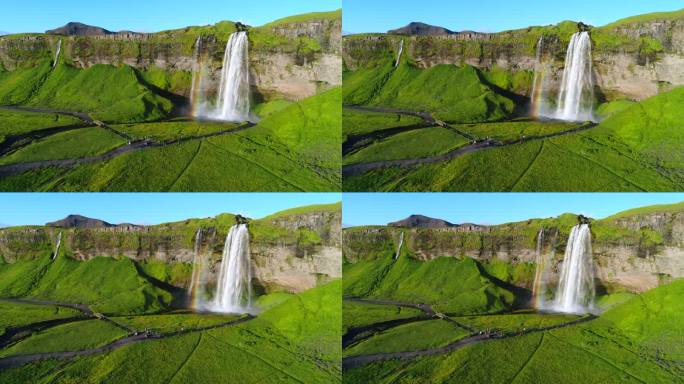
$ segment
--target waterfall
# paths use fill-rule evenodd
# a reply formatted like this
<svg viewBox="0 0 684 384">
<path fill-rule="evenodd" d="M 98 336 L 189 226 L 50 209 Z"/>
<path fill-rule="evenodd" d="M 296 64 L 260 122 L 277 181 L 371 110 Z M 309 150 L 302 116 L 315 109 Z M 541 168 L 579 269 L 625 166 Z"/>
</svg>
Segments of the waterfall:
<svg viewBox="0 0 684 384">
<path fill-rule="evenodd" d="M 559 285 L 553 305 L 553 309 L 560 312 L 571 313 L 583 313 L 590 312 L 593 308 L 593 302 L 595 294 L 590 228 L 588 224 L 580 224 L 573 227 L 570 234 L 566 248 L 560 276 Z"/>
<path fill-rule="evenodd" d="M 249 243 L 249 232 L 246 224 L 237 224 L 232 226 L 226 238 L 220 270 L 218 277 L 216 296 L 214 297 L 213 310 L 220 312 L 241 313 L 248 311 L 251 306 L 251 273 Z"/>
<path fill-rule="evenodd" d="M 200 300 L 200 296 L 203 292 L 203 288 L 204 282 L 202 276 L 204 268 L 203 265 L 203 261 L 201 255 L 202 231 L 200 227 L 196 233 L 195 237 L 194 254 L 192 275 L 189 289 L 188 290 L 188 298 L 192 307 L 197 309 L 201 305 Z"/>
<path fill-rule="evenodd" d="M 195 43 L 193 55 L 193 69 L 190 99 L 193 110 L 192 111 L 192 116 L 199 117 L 201 113 L 200 108 L 203 101 L 203 91 L 202 89 L 203 81 L 202 51 L 202 37 L 199 35 Z"/>
<path fill-rule="evenodd" d="M 61 38 L 58 42 L 55 57 L 52 68 L 55 68 L 58 62 L 59 57 L 61 50 L 62 41 Z"/>
<path fill-rule="evenodd" d="M 61 243 L 62 236 L 62 232 L 59 232 L 57 237 L 56 244 L 52 258 L 52 260 L 56 259 L 56 258 L 58 254 Z"/>
<path fill-rule="evenodd" d="M 593 103 L 594 101 L 592 71 L 591 39 L 588 32 L 578 32 L 573 34 L 566 54 L 565 64 L 555 116 L 558 119 L 570 121 L 581 121 L 594 120 L 593 113 Z"/>
<path fill-rule="evenodd" d="M 401 232 L 400 237 L 400 241 L 396 251 L 395 257 L 394 258 L 395 260 L 399 258 L 402 246 L 403 246 L 404 238 L 404 232 Z"/>
<path fill-rule="evenodd" d="M 537 309 L 544 309 L 545 277 L 545 261 L 543 253 L 544 228 L 541 228 L 537 235 L 536 252 L 536 264 L 535 277 L 534 279 L 532 296 L 535 301 L 535 305 Z"/>
<path fill-rule="evenodd" d="M 249 120 L 250 112 L 249 66 L 248 57 L 248 41 L 247 32 L 242 31 L 231 34 L 225 50 L 216 110 L 214 114 L 214 118 L 226 121 L 242 121 Z"/>
<path fill-rule="evenodd" d="M 400 43 L 400 45 L 396 61 L 395 66 L 395 68 L 399 66 L 400 60 L 403 52 L 404 40 L 402 39 Z"/>
<path fill-rule="evenodd" d="M 548 71 L 548 65 L 544 60 L 544 37 L 542 34 L 537 43 L 535 69 L 533 81 L 533 87 L 531 95 L 531 108 L 533 116 L 542 117 L 548 117 L 548 113 L 544 97 L 545 83 L 546 78 L 545 75 Z"/>
</svg>

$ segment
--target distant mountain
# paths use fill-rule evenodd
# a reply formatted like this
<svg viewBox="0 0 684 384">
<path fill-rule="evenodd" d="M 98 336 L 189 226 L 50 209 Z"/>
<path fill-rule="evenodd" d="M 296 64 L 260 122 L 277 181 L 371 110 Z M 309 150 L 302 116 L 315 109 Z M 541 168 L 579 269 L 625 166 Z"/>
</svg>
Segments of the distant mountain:
<svg viewBox="0 0 684 384">
<path fill-rule="evenodd" d="M 442 27 L 436 26 L 431 25 L 419 22 L 412 22 L 406 26 L 398 29 L 388 31 L 388 34 L 407 35 L 433 36 L 442 35 L 446 35 L 455 34 L 456 32 L 447 29 Z"/>
<path fill-rule="evenodd" d="M 68 22 L 65 26 L 51 30 L 46 31 L 46 34 L 58 35 L 79 36 L 98 36 L 118 34 L 129 34 L 136 33 L 129 31 L 113 32 L 100 27 L 94 26 L 89 25 L 77 22 Z"/>
<path fill-rule="evenodd" d="M 412 215 L 407 218 L 399 221 L 393 222 L 388 224 L 388 226 L 396 227 L 415 228 L 432 228 L 453 227 L 457 225 L 440 219 L 436 219 L 421 215 Z"/>
<path fill-rule="evenodd" d="M 69 228 L 97 228 L 116 227 L 116 225 L 97 219 L 89 218 L 84 216 L 78 215 L 70 215 L 63 219 L 53 222 L 47 223 L 46 226 Z"/>
</svg>

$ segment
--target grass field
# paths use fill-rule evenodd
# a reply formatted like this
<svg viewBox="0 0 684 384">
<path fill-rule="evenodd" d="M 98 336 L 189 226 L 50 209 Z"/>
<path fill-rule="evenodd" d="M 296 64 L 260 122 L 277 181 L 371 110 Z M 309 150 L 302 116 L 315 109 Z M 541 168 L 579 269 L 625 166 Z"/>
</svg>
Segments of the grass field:
<svg viewBox="0 0 684 384">
<path fill-rule="evenodd" d="M 354 328 L 390 320 L 416 317 L 422 315 L 422 311 L 412 308 L 387 305 L 377 305 L 347 301 L 343 301 L 343 332 L 345 332 L 350 328 Z"/>
<path fill-rule="evenodd" d="M 4 333 L 5 328 L 17 327 L 41 321 L 46 321 L 50 320 L 77 317 L 81 315 L 80 311 L 74 309 L 62 307 L 9 302 L 0 301 L 0 331 Z"/>
<path fill-rule="evenodd" d="M 17 135 L 47 128 L 61 127 L 82 124 L 81 120 L 75 117 L 56 114 L 51 114 L 31 112 L 25 111 L 7 110 L 0 109 L 0 135 L 3 137 Z"/>
<path fill-rule="evenodd" d="M 282 191 L 338 191 L 341 184 L 340 167 L 341 163 L 340 108 L 341 89 L 337 88 L 294 104 L 283 106 L 265 116 L 257 126 L 241 132 L 126 153 L 104 162 L 78 165 L 74 168 L 43 168 L 0 179 L 0 190 L 17 191 L 25 190 L 38 191 Z M 83 136 L 83 132 L 74 131 L 56 135 L 29 145 L 2 161 L 9 162 L 44 160 L 69 157 L 80 157 L 102 152 L 123 143 L 117 136 L 109 140 L 101 133 Z M 136 138 L 150 138 L 159 142 L 232 129 L 236 125 L 209 122 L 171 121 L 154 123 L 114 125 L 115 129 L 125 132 Z M 73 145 L 74 141 L 83 141 L 91 145 Z"/>
<path fill-rule="evenodd" d="M 422 119 L 418 117 L 397 114 L 351 110 L 344 108 L 342 118 L 343 140 L 345 141 L 351 136 L 355 136 L 372 133 L 380 130 L 419 124 L 423 123 Z"/>
</svg>

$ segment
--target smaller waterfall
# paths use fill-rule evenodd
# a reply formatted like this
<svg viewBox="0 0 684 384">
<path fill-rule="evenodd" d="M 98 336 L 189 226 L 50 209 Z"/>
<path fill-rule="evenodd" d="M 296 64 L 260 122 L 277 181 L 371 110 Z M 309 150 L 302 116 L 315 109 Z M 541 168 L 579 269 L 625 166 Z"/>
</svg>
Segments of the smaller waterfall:
<svg viewBox="0 0 684 384">
<path fill-rule="evenodd" d="M 594 99 L 592 71 L 591 39 L 588 32 L 578 32 L 573 34 L 567 50 L 565 63 L 555 117 L 562 120 L 573 121 L 580 121 L 595 120 L 593 116 L 593 107 Z"/>
<path fill-rule="evenodd" d="M 544 61 L 544 36 L 541 35 L 537 43 L 535 69 L 533 81 L 533 87 L 531 95 L 531 105 L 532 115 L 539 117 L 546 116 L 548 113 L 545 105 L 544 92 L 545 75 L 547 71 L 547 65 Z"/>
<path fill-rule="evenodd" d="M 537 309 L 543 309 L 545 304 L 544 302 L 545 284 L 545 260 L 543 252 L 544 232 L 544 228 L 541 228 L 537 235 L 536 252 L 536 264 L 535 277 L 534 279 L 532 296 L 535 301 L 535 305 Z"/>
<path fill-rule="evenodd" d="M 248 55 L 248 39 L 247 32 L 242 31 L 231 34 L 227 44 L 224 56 L 217 106 L 214 117 L 220 120 L 229 121 L 242 121 L 249 120 L 250 114 L 249 64 Z"/>
<path fill-rule="evenodd" d="M 54 61 L 52 67 L 55 68 L 56 66 L 57 65 L 61 50 L 62 40 L 60 39 L 57 44 L 57 47 Z"/>
<path fill-rule="evenodd" d="M 249 234 L 247 224 L 237 224 L 231 227 L 225 242 L 222 260 L 217 282 L 217 289 L 213 304 L 213 310 L 218 312 L 235 313 L 243 313 L 248 311 L 251 306 L 251 273 L 249 243 Z"/>
<path fill-rule="evenodd" d="M 404 232 L 401 232 L 400 237 L 400 241 L 396 251 L 394 259 L 398 259 L 400 255 L 401 249 L 403 245 L 404 239 Z"/>
<path fill-rule="evenodd" d="M 200 228 L 196 231 L 194 250 L 193 268 L 190 286 L 188 290 L 188 299 L 192 307 L 198 309 L 201 305 L 201 300 L 200 296 L 203 292 L 203 281 L 202 276 L 204 267 L 203 266 L 203 261 L 201 255 L 202 229 Z"/>
<path fill-rule="evenodd" d="M 57 255 L 58 255 L 61 243 L 62 236 L 62 232 L 59 232 L 57 237 L 56 244 L 52 258 L 52 260 L 56 259 Z"/>
<path fill-rule="evenodd" d="M 402 39 L 400 43 L 400 45 L 397 57 L 395 64 L 395 68 L 399 66 L 401 57 L 403 52 L 404 44 L 404 40 Z"/>
<path fill-rule="evenodd" d="M 195 43 L 193 55 L 193 69 L 192 78 L 190 99 L 193 110 L 192 111 L 193 116 L 198 117 L 201 113 L 200 109 L 203 102 L 202 98 L 203 94 L 202 86 L 203 80 L 203 67 L 201 53 L 202 55 L 202 36 L 199 35 Z"/>
<path fill-rule="evenodd" d="M 595 296 L 594 275 L 593 266 L 590 228 L 588 224 L 580 224 L 573 227 L 570 234 L 566 248 L 560 276 L 559 285 L 553 305 L 553 309 L 560 312 L 581 314 L 589 312 L 593 310 L 593 301 Z"/>
</svg>

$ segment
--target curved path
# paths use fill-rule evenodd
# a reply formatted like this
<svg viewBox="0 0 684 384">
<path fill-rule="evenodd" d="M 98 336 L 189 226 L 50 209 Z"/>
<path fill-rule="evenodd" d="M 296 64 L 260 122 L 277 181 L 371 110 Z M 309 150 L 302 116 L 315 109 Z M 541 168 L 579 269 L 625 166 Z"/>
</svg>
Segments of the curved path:
<svg viewBox="0 0 684 384">
<path fill-rule="evenodd" d="M 102 154 L 88 157 L 67 159 L 37 161 L 33 162 L 9 164 L 0 166 L 0 177 L 5 177 L 14 175 L 39 168 L 52 167 L 68 168 L 83 164 L 105 161 L 127 153 L 152 148 L 156 148 L 209 138 L 222 135 L 233 134 L 243 131 L 256 125 L 252 123 L 244 123 L 238 127 L 206 134 L 203 135 L 189 136 L 178 139 L 159 142 L 149 140 L 133 141 L 128 144 L 114 149 Z"/>
<path fill-rule="evenodd" d="M 590 315 L 585 317 L 569 322 L 546 327 L 533 328 L 518 332 L 503 333 L 495 332 L 484 332 L 472 335 L 455 342 L 442 347 L 434 348 L 423 350 L 375 354 L 354 356 L 343 358 L 343 369 L 348 369 L 355 368 L 379 361 L 383 361 L 393 359 L 414 359 L 419 357 L 445 354 L 464 347 L 470 345 L 489 340 L 497 340 L 517 337 L 533 333 L 543 332 L 567 327 L 591 321 L 598 317 Z"/>
<path fill-rule="evenodd" d="M 576 128 L 544 135 L 525 137 L 512 141 L 506 142 L 490 139 L 478 142 L 477 138 L 443 122 L 438 122 L 432 118 L 432 125 L 439 125 L 453 130 L 474 143 L 466 145 L 449 152 L 439 155 L 421 158 L 379 161 L 364 163 L 351 164 L 343 166 L 343 177 L 356 176 L 375 169 L 390 167 L 396 167 L 405 168 L 417 165 L 440 163 L 471 153 L 489 149 L 516 145 L 537 140 L 542 140 L 576 133 L 596 127 L 597 123 L 588 123 Z M 390 129 L 388 134 L 384 135 L 379 131 L 347 139 L 352 141 L 351 145 L 355 145 L 366 140 L 366 146 L 372 142 L 370 138 L 384 138 L 405 131 L 400 128 Z M 395 113 L 421 117 L 427 114 L 407 111 L 379 108 L 372 108 L 353 106 L 345 106 L 345 108 L 362 111 Z M 347 154 L 363 147 L 347 147 Z"/>
<path fill-rule="evenodd" d="M 205 331 L 224 327 L 237 325 L 256 318 L 254 315 L 248 314 L 240 318 L 217 324 L 202 327 L 183 329 L 165 333 L 158 333 L 150 331 L 139 333 L 129 328 L 117 323 L 103 315 L 93 313 L 87 306 L 79 304 L 72 304 L 49 301 L 30 300 L 20 299 L 0 299 L 4 301 L 33 304 L 50 305 L 61 306 L 80 310 L 83 314 L 89 314 L 88 317 L 82 317 L 66 319 L 58 319 L 65 323 L 71 321 L 85 320 L 89 317 L 96 318 L 106 321 L 129 332 L 129 335 L 105 345 L 95 348 L 73 351 L 53 352 L 11 356 L 0 358 L 0 369 L 18 367 L 30 363 L 42 360 L 51 359 L 70 359 L 75 357 L 93 355 L 108 352 L 133 343 L 150 340 L 157 340 L 197 332 Z M 35 323 L 25 327 L 29 327 L 41 323 Z M 61 322 L 53 325 L 59 325 Z"/>
</svg>

